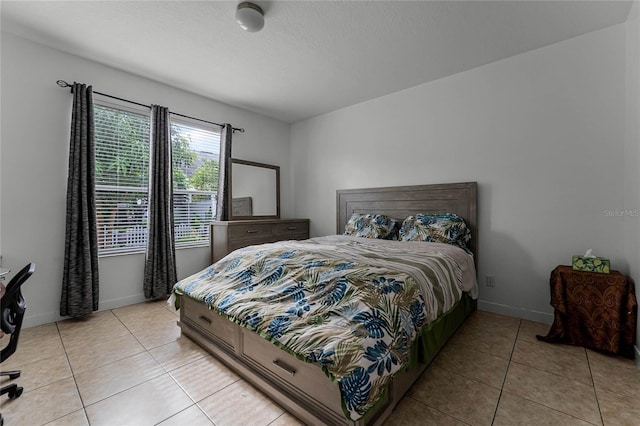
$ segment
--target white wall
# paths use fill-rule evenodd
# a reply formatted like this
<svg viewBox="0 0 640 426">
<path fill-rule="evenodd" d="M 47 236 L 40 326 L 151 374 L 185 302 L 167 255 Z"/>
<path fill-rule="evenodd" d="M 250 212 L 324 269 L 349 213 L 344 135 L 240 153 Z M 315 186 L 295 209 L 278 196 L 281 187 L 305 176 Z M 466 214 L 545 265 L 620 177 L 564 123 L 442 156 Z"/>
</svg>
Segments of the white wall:
<svg viewBox="0 0 640 426">
<path fill-rule="evenodd" d="M 167 106 L 172 111 L 220 123 L 227 122 L 246 129 L 246 133 L 234 135 L 233 157 L 281 166 L 282 189 L 281 194 L 283 218 L 293 213 L 289 161 L 290 125 L 223 104 L 30 42 L 22 38 L 3 32 L 1 42 L 2 144 L 0 191 L 1 199 L 0 222 L 3 263 L 15 272 L 31 260 L 37 263 L 36 274 L 25 284 L 24 292 L 28 305 L 24 326 L 34 325 L 58 320 L 64 249 L 65 199 L 72 96 L 69 91 L 55 85 L 56 80 L 77 81 L 93 85 L 94 90 L 148 104 L 154 103 Z M 144 265 L 144 255 L 131 255 L 100 258 L 100 310 L 143 301 L 142 280 Z M 177 265 L 179 278 L 196 272 L 208 264 L 209 248 L 177 250 Z"/>
<path fill-rule="evenodd" d="M 625 155 L 625 210 L 631 213 L 625 215 L 625 249 L 629 263 L 628 273 L 635 282 L 636 296 L 640 297 L 640 217 L 637 212 L 640 212 L 640 63 L 640 2 L 635 1 L 626 24 L 626 132 Z M 640 368 L 640 319 L 637 327 L 636 362 Z"/>
<path fill-rule="evenodd" d="M 296 217 L 311 217 L 311 231 L 314 236 L 336 232 L 335 189 L 471 181 L 479 182 L 479 268 L 481 308 L 551 323 L 553 311 L 549 305 L 549 273 L 556 265 L 570 263 L 572 256 L 592 247 L 597 255 L 610 257 L 614 268 L 633 263 L 624 249 L 622 219 L 605 216 L 605 210 L 621 209 L 623 204 L 625 138 L 625 25 L 619 25 L 586 35 L 294 124 L 292 128 L 292 166 Z M 495 275 L 495 288 L 484 287 L 485 275 Z"/>
</svg>

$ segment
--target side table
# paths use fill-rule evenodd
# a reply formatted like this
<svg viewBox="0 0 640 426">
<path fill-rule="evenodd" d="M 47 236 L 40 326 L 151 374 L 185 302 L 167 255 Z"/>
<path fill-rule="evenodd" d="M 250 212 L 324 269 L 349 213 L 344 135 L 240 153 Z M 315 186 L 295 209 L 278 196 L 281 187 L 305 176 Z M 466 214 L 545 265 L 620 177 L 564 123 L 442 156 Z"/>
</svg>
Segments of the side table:
<svg viewBox="0 0 640 426">
<path fill-rule="evenodd" d="M 551 295 L 551 305 L 554 309 L 554 321 L 547 336 L 536 336 L 540 340 L 550 342 L 558 342 L 580 346 L 612 354 L 633 358 L 633 348 L 636 334 L 637 302 L 632 284 L 620 272 L 614 271 L 608 274 L 579 271 L 573 270 L 571 266 L 558 266 L 552 271 L 550 279 Z"/>
</svg>

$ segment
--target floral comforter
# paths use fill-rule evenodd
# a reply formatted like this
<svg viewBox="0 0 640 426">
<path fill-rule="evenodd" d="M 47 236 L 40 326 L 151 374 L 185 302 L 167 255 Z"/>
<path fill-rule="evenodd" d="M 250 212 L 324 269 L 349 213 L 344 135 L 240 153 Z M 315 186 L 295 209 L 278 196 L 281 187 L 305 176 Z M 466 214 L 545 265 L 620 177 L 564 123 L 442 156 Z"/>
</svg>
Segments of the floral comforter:
<svg viewBox="0 0 640 426">
<path fill-rule="evenodd" d="M 387 241 L 341 236 L 330 236 L 301 241 L 289 241 L 248 247 L 234 252 L 202 271 L 177 283 L 174 292 L 200 301 L 239 324 L 258 333 L 299 358 L 321 364 L 326 374 L 339 385 L 345 412 L 352 420 L 358 420 L 379 399 L 386 384 L 409 360 L 411 346 L 423 326 L 449 310 L 461 297 L 463 292 L 475 289 L 475 271 L 472 257 L 457 247 L 436 243 Z"/>
</svg>

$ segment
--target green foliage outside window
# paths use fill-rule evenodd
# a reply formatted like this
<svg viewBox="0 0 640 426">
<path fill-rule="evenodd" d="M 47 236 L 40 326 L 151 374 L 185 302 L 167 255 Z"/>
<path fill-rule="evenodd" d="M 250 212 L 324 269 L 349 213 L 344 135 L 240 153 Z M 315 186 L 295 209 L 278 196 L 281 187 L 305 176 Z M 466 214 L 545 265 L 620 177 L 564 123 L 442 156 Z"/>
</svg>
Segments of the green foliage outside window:
<svg viewBox="0 0 640 426">
<path fill-rule="evenodd" d="M 100 106 L 95 106 L 95 119 L 98 132 L 97 137 L 114 143 L 96 143 L 96 183 L 105 185 L 147 187 L 148 181 L 149 145 L 149 117 L 142 115 Z M 218 164 L 217 159 L 205 159 L 194 171 L 193 168 L 199 155 L 192 147 L 191 136 L 183 134 L 180 126 L 172 124 L 171 131 L 174 189 L 193 189 L 207 191 L 213 191 L 217 190 Z M 101 129 L 109 130 L 109 133 L 100 133 Z"/>
</svg>

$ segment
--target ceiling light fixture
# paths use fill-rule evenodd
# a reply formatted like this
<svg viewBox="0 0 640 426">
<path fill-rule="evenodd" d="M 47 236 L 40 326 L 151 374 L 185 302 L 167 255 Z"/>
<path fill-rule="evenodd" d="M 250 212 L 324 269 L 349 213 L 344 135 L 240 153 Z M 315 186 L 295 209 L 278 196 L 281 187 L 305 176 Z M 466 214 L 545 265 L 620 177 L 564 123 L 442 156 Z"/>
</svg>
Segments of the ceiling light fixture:
<svg viewBox="0 0 640 426">
<path fill-rule="evenodd" d="M 251 2 L 243 2 L 238 4 L 236 12 L 236 19 L 241 28 L 249 32 L 259 32 L 264 26 L 264 12 L 259 6 Z"/>
</svg>

